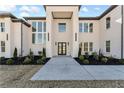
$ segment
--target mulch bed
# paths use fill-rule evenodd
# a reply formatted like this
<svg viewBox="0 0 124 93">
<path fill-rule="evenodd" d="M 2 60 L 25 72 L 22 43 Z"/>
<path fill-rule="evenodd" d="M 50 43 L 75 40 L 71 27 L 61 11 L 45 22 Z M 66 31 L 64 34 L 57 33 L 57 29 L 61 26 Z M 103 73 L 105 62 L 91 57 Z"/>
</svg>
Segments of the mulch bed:
<svg viewBox="0 0 124 93">
<path fill-rule="evenodd" d="M 73 58 L 81 65 L 124 65 L 123 63 L 119 62 L 119 59 L 114 59 L 116 58 L 109 59 L 109 57 L 107 63 L 102 62 L 100 57 L 99 60 L 95 60 L 92 56 L 89 56 L 89 58 L 84 58 L 88 60 L 89 60 L 89 64 L 84 64 L 81 60 L 80 62 L 79 58 Z"/>
<path fill-rule="evenodd" d="M 38 56 L 34 56 L 34 58 L 32 62 L 27 64 L 23 64 L 23 62 L 26 57 L 23 57 L 19 58 L 19 57 L 15 59 L 14 58 L 10 58 L 12 59 L 14 60 L 14 63 L 10 65 L 39 65 L 37 62 L 38 58 L 39 59 L 41 58 Z M 1 61 L 0 64 L 1 65 L 9 65 L 7 64 L 6 63 L 6 62 L 9 58 L 3 58 L 5 59 Z M 41 65 L 43 65 L 47 63 L 50 59 L 51 58 L 46 58 L 45 62 L 43 62 L 45 63 Z"/>
</svg>

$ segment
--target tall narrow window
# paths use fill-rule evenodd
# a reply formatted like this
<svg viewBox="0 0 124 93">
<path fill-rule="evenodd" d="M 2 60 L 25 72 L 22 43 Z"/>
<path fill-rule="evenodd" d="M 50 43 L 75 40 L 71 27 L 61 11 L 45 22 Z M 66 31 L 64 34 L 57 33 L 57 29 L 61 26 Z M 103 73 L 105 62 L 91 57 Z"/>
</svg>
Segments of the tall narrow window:
<svg viewBox="0 0 124 93">
<path fill-rule="evenodd" d="M 0 32 L 5 32 L 5 23 L 1 22 L 0 25 Z"/>
<path fill-rule="evenodd" d="M 59 32 L 66 32 L 66 23 L 59 23 Z"/>
<path fill-rule="evenodd" d="M 48 42 L 49 40 L 49 32 L 48 34 Z"/>
<path fill-rule="evenodd" d="M 110 40 L 108 41 L 106 41 L 106 52 L 110 52 Z"/>
<path fill-rule="evenodd" d="M 90 23 L 89 26 L 89 32 L 93 32 L 93 23 Z"/>
<path fill-rule="evenodd" d="M 84 23 L 84 32 L 88 32 L 88 23 Z"/>
<path fill-rule="evenodd" d="M 32 43 L 35 44 L 36 40 L 36 34 L 34 33 L 32 33 Z"/>
<path fill-rule="evenodd" d="M 93 42 L 89 42 L 89 51 L 93 51 Z"/>
<path fill-rule="evenodd" d="M 84 42 L 84 51 L 87 52 L 88 52 L 88 42 Z"/>
<path fill-rule="evenodd" d="M 5 52 L 5 41 L 1 41 L 1 52 Z"/>
<path fill-rule="evenodd" d="M 79 32 L 80 32 L 84 31 L 82 29 L 82 23 L 79 23 Z"/>
<path fill-rule="evenodd" d="M 6 40 L 8 40 L 8 34 L 6 34 Z"/>
<path fill-rule="evenodd" d="M 77 33 L 75 33 L 75 41 L 77 41 Z"/>
<path fill-rule="evenodd" d="M 110 28 L 110 24 L 111 18 L 109 17 L 107 18 L 106 19 L 106 29 Z"/>
</svg>

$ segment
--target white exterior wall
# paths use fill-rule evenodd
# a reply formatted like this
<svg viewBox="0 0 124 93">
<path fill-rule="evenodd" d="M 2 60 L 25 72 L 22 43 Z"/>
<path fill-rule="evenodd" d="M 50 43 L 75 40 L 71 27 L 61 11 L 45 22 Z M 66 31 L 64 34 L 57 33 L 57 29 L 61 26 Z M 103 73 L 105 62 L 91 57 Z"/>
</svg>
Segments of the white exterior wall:
<svg viewBox="0 0 124 93">
<path fill-rule="evenodd" d="M 52 52 L 53 56 L 57 56 L 58 54 L 58 44 L 55 45 L 55 43 L 62 42 L 66 42 L 67 54 L 67 55 L 71 55 L 72 46 L 71 48 L 72 44 L 72 28 L 70 27 L 72 27 L 71 23 L 71 19 L 54 19 L 53 22 L 53 27 L 52 31 L 53 37 L 53 44 L 52 42 L 53 50 L 52 48 L 53 51 Z M 58 28 L 59 24 L 58 26 L 59 23 L 66 23 L 66 32 L 59 32 L 59 26 Z M 69 46 L 68 44 L 69 41 Z"/>
<path fill-rule="evenodd" d="M 106 15 L 100 20 L 100 47 L 102 51 L 102 53 L 106 56 L 112 56 L 116 58 L 120 58 L 121 56 L 121 24 L 118 22 L 116 21 L 120 19 L 118 18 L 121 18 L 121 6 L 119 6 L 117 7 L 110 12 Z M 106 53 L 106 40 L 110 40 L 111 46 L 110 45 L 111 49 L 110 47 L 110 53 Z M 109 17 L 111 18 L 111 27 L 108 29 L 106 29 L 106 18 Z"/>
<path fill-rule="evenodd" d="M 93 23 L 93 32 L 79 32 L 79 44 L 82 43 L 82 54 L 85 54 L 84 47 L 84 42 L 89 42 L 87 43 L 92 42 L 93 42 L 93 52 L 97 52 L 98 54 L 99 50 L 99 36 L 100 32 L 99 34 L 100 30 L 99 25 L 99 20 L 80 20 L 79 23 Z M 91 53 L 90 50 L 88 53 L 92 54 Z"/>
<path fill-rule="evenodd" d="M 8 58 L 11 57 L 11 50 L 12 52 L 11 47 L 12 49 L 11 40 L 11 31 L 10 33 L 11 29 L 11 19 L 9 18 L 0 18 L 0 22 L 5 22 L 5 32 L 0 32 L 0 41 L 6 41 L 5 42 L 5 52 L 3 52 L 5 53 L 1 52 L 1 45 L 0 48 L 0 57 L 3 56 Z M 8 40 L 7 42 L 6 36 L 8 33 Z M 1 43 L 2 42 L 0 42 L 0 43 Z"/>
<path fill-rule="evenodd" d="M 31 50 L 33 51 L 34 55 L 39 55 L 38 52 L 38 51 L 42 51 L 44 47 L 45 49 L 46 45 L 47 44 L 33 44 L 32 41 L 32 26 L 31 27 L 27 29 L 29 30 L 28 33 L 28 38 L 29 36 L 28 42 L 29 46 L 28 44 L 29 48 L 28 50 L 32 49 Z M 29 20 L 28 23 L 32 25 L 32 23 L 33 22 L 47 22 L 44 20 Z M 47 39 L 47 38 L 46 37 L 46 39 Z"/>
<path fill-rule="evenodd" d="M 31 32 L 30 28 L 32 28 L 27 26 L 23 24 L 22 25 L 22 29 L 23 33 L 22 31 L 23 40 L 22 38 L 23 43 L 22 41 L 23 44 L 22 45 L 23 51 L 22 49 L 23 53 L 23 57 L 24 56 L 30 55 L 29 54 L 30 49 L 29 42 L 31 39 L 29 36 L 29 32 L 30 34 Z"/>
</svg>

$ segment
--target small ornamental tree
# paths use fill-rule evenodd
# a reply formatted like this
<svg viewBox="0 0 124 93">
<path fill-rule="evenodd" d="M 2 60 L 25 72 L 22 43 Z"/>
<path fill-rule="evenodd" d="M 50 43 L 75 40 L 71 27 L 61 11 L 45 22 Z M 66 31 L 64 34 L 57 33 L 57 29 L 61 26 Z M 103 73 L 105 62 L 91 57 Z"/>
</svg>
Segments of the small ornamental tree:
<svg viewBox="0 0 124 93">
<path fill-rule="evenodd" d="M 17 58 L 18 52 L 17 53 L 17 48 L 14 49 L 13 57 L 16 58 Z"/>
<path fill-rule="evenodd" d="M 46 57 L 46 50 L 47 49 L 43 48 L 43 56 Z"/>
<path fill-rule="evenodd" d="M 82 43 L 80 43 L 79 46 L 78 57 L 80 57 L 82 49 Z"/>
</svg>

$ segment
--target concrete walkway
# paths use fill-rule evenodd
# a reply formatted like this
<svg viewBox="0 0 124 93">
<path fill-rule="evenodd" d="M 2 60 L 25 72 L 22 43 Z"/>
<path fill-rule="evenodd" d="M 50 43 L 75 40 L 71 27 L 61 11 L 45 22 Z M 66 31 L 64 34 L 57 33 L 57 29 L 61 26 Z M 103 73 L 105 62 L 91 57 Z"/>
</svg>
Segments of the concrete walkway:
<svg viewBox="0 0 124 93">
<path fill-rule="evenodd" d="M 31 79 L 32 80 L 124 80 L 124 66 L 102 66 L 96 65 L 98 66 L 82 66 L 77 63 L 74 59 L 70 57 L 61 56 L 59 57 L 54 57 L 37 72 Z"/>
</svg>

